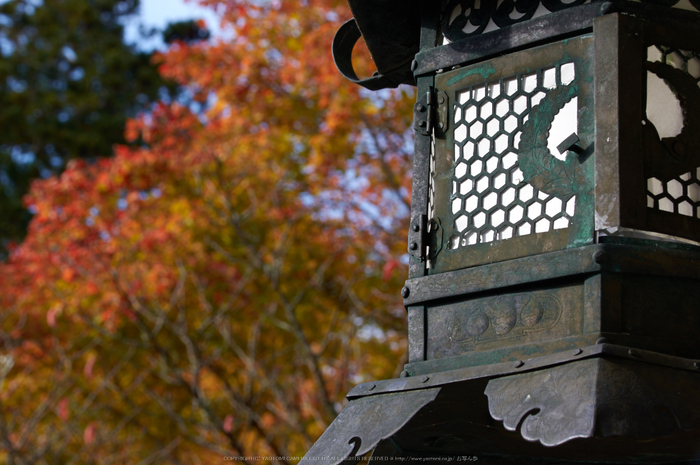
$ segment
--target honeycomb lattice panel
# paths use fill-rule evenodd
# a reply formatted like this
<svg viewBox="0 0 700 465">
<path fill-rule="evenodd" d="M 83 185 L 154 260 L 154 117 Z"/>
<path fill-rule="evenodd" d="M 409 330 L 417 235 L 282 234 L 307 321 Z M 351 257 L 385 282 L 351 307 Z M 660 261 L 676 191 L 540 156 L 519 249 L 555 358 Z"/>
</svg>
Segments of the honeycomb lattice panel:
<svg viewBox="0 0 700 465">
<path fill-rule="evenodd" d="M 448 243 L 451 249 L 559 229 L 567 228 L 575 212 L 575 194 L 561 199 L 537 189 L 525 181 L 518 162 L 518 148 L 523 126 L 533 108 L 544 98 L 548 91 L 572 82 L 575 76 L 574 63 L 567 63 L 560 66 L 541 70 L 527 75 L 521 75 L 466 89 L 457 93 L 454 112 L 454 170 L 452 178 L 451 210 L 454 218 L 453 234 Z M 555 116 L 550 133 L 562 140 L 576 130 L 576 98 L 559 111 L 574 116 L 565 121 Z M 551 155 L 563 160 L 563 156 L 551 147 L 548 143 Z"/>
<path fill-rule="evenodd" d="M 694 217 L 700 218 L 700 167 L 694 173 L 689 172 L 682 175 L 678 178 L 665 182 L 653 177 L 647 180 L 647 206 L 659 210 Z"/>
</svg>

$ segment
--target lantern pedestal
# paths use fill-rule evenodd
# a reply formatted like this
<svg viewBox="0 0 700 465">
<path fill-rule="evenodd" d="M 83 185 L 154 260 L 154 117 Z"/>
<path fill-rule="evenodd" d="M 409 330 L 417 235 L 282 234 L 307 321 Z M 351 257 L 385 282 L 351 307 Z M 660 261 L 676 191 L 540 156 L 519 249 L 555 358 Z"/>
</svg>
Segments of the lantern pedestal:
<svg viewBox="0 0 700 465">
<path fill-rule="evenodd" d="M 360 384 L 348 394 L 350 403 L 312 449 L 306 458 L 360 456 L 376 448 L 374 458 L 387 454 L 393 457 L 478 457 L 480 463 L 506 464 L 515 463 L 659 463 L 690 461 L 700 454 L 700 353 L 695 339 L 700 327 L 697 303 L 700 296 L 700 251 L 692 246 L 625 239 L 608 238 L 606 243 L 544 254 L 442 274 L 444 282 L 428 277 L 410 280 L 409 308 L 427 309 L 422 316 L 412 315 L 410 341 L 414 358 L 420 354 L 414 348 L 424 341 L 424 359 L 408 363 L 404 378 Z M 506 338 L 499 343 L 494 349 L 494 338 Z"/>
<path fill-rule="evenodd" d="M 390 380 L 359 386 L 349 393 L 350 403 L 304 458 L 305 462 L 361 456 L 374 449 L 373 460 L 380 461 L 393 457 L 411 457 L 417 460 L 437 463 L 447 459 L 493 464 L 584 463 L 687 463 L 699 453 L 700 412 L 695 393 L 700 387 L 700 375 L 691 371 L 692 361 L 642 351 L 636 356 L 669 363 L 675 366 L 633 360 L 626 355 L 630 349 L 606 344 L 584 348 L 577 356 L 566 359 L 564 355 L 532 359 L 519 368 L 525 372 L 512 374 L 513 364 L 491 365 L 487 372 L 471 369 L 454 370 L 423 378 Z"/>
</svg>

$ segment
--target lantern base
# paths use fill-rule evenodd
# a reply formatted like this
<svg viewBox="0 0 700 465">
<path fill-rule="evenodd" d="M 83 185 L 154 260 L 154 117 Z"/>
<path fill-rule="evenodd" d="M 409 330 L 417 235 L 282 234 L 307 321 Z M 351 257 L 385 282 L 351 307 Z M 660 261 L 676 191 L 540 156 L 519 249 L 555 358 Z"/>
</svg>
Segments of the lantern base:
<svg viewBox="0 0 700 465">
<path fill-rule="evenodd" d="M 505 363 L 359 385 L 349 393 L 350 403 L 309 452 L 304 461 L 329 460 L 333 463 L 362 456 L 374 449 L 373 460 L 378 461 L 401 457 L 430 462 L 441 462 L 448 459 L 493 464 L 569 464 L 593 462 L 610 464 L 637 463 L 692 463 L 700 457 L 700 403 L 696 402 L 700 388 L 700 365 L 697 361 L 607 344 L 598 344 L 573 353 L 563 353 L 527 360 L 521 364 Z"/>
</svg>

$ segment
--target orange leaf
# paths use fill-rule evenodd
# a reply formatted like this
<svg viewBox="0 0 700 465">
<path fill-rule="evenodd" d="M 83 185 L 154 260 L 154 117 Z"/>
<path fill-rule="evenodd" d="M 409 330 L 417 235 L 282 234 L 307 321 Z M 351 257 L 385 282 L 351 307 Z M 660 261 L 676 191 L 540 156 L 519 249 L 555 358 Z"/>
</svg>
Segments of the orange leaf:
<svg viewBox="0 0 700 465">
<path fill-rule="evenodd" d="M 62 276 L 62 279 L 68 282 L 71 282 L 74 278 L 76 273 L 73 269 L 68 267 L 64 267 L 61 272 Z"/>
</svg>

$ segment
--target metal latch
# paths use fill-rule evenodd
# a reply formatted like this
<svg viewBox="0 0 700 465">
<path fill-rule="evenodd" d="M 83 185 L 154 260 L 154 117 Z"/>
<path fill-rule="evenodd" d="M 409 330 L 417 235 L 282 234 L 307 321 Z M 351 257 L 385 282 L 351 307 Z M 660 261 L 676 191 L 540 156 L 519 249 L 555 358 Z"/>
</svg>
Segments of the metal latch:
<svg viewBox="0 0 700 465">
<path fill-rule="evenodd" d="M 423 135 L 429 135 L 434 129 L 437 134 L 444 134 L 448 128 L 448 95 L 443 91 L 435 91 L 434 87 L 429 87 L 429 90 L 419 98 L 414 107 L 414 130 Z"/>
</svg>

